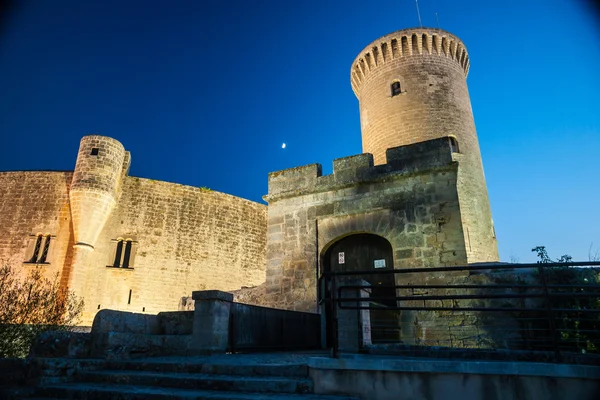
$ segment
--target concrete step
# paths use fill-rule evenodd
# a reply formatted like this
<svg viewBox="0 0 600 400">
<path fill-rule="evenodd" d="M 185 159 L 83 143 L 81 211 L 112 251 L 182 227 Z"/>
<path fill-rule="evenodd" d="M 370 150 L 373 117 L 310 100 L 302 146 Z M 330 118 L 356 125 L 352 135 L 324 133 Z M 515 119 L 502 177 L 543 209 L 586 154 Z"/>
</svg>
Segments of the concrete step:
<svg viewBox="0 0 600 400">
<path fill-rule="evenodd" d="M 82 371 L 77 376 L 77 381 L 94 383 L 119 384 L 187 389 L 196 389 L 243 392 L 272 393 L 289 393 L 304 394 L 313 392 L 313 382 L 310 378 L 270 376 L 257 376 L 221 375 L 196 373 L 133 371 Z"/>
<path fill-rule="evenodd" d="M 180 400 L 280 400 L 288 399 L 295 400 L 359 400 L 355 398 L 340 396 L 329 396 L 309 394 L 289 394 L 234 392 L 229 392 L 206 390 L 198 390 L 130 385 L 111 385 L 96 383 L 74 383 L 70 384 L 63 384 L 44 387 L 39 387 L 36 395 L 40 397 L 49 396 L 56 398 L 76 400 Z"/>
<path fill-rule="evenodd" d="M 167 362 L 145 361 L 108 361 L 105 365 L 104 369 L 109 370 L 152 371 L 157 372 L 173 372 L 230 375 L 279 376 L 294 377 L 308 377 L 308 368 L 306 364 L 256 364 L 214 363 Z"/>
</svg>

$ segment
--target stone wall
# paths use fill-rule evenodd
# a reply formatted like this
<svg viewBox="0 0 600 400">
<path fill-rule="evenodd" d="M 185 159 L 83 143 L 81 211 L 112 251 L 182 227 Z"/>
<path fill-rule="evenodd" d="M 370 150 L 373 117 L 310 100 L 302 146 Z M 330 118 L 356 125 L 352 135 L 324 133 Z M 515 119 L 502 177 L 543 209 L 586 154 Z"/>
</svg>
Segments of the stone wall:
<svg viewBox="0 0 600 400">
<path fill-rule="evenodd" d="M 321 176 L 321 166 L 317 164 L 271 173 L 269 177 L 267 247 L 267 271 L 266 296 L 271 306 L 304 311 L 316 311 L 316 281 L 320 259 L 330 245 L 340 238 L 355 233 L 372 233 L 387 239 L 393 248 L 393 264 L 395 268 L 466 264 L 467 259 L 456 186 L 459 163 L 454 160 L 448 140 L 443 138 L 387 151 L 387 164 L 374 166 L 372 155 L 366 154 L 334 160 L 334 174 Z"/>
<path fill-rule="evenodd" d="M 43 265 L 48 277 L 61 272 L 68 253 L 72 228 L 69 204 L 69 188 L 72 177 L 72 172 L 34 172 L 8 172 L 0 173 L 0 262 L 7 263 L 12 266 L 23 275 L 36 265 L 23 263 L 30 259 L 37 234 L 45 235 L 50 234 L 52 238 L 48 257 L 50 264 Z"/>
<path fill-rule="evenodd" d="M 80 272 L 77 285 L 86 302 L 82 325 L 90 325 L 97 310 L 108 308 L 118 310 L 152 313 L 177 309 L 181 297 L 201 289 L 235 290 L 243 286 L 255 286 L 265 282 L 266 209 L 264 205 L 222 193 L 176 184 L 126 176 L 122 183 L 121 195 L 95 242 L 94 250 L 77 259 L 77 268 Z M 25 264 L 37 233 L 53 235 L 47 263 L 41 266 L 50 274 L 59 272 L 65 285 L 72 271 L 74 238 L 69 203 L 69 190 L 72 172 L 0 172 L 0 260 L 4 260 L 23 274 L 38 264 Z M 113 268 L 118 238 L 132 239 L 133 243 L 130 268 Z"/>
</svg>

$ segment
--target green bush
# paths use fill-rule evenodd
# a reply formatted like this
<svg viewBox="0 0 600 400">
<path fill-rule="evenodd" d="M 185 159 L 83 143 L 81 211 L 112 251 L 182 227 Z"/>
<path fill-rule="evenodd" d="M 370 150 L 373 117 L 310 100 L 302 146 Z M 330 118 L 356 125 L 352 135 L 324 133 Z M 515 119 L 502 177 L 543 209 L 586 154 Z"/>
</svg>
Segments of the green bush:
<svg viewBox="0 0 600 400">
<path fill-rule="evenodd" d="M 587 312 L 587 310 L 600 310 L 600 291 L 592 286 L 600 284 L 600 271 L 596 268 L 586 267 L 588 268 L 565 266 L 544 269 L 544 273 L 547 285 L 559 285 L 549 291 L 562 296 L 553 297 L 551 305 L 558 335 L 557 339 L 559 347 L 563 350 L 596 353 L 600 353 L 600 314 Z M 548 255 L 544 246 L 539 246 L 532 249 L 538 256 L 541 264 L 554 263 L 569 263 L 573 259 L 568 255 L 564 255 L 553 261 Z M 587 297 L 568 296 L 575 293 L 589 293 Z M 560 287 L 563 285 L 570 285 L 567 287 Z"/>
<path fill-rule="evenodd" d="M 0 268 L 0 357 L 9 358 L 19 358 L 26 357 L 30 347 L 36 336 L 45 331 L 52 330 L 69 330 L 77 324 L 83 308 L 83 300 L 79 298 L 72 292 L 61 286 L 58 274 L 51 280 L 44 277 L 43 266 L 34 267 L 25 278 L 20 279 L 9 265 L 5 265 Z"/>
</svg>

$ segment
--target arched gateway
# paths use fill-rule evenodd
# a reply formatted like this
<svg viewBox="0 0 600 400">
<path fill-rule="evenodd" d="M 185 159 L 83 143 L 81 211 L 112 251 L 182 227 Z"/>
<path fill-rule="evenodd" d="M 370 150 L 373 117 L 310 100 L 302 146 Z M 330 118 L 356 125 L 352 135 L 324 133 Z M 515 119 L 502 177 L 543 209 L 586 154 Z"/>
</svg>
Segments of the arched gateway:
<svg viewBox="0 0 600 400">
<path fill-rule="evenodd" d="M 381 274 L 376 272 L 393 270 L 393 251 L 390 242 L 378 235 L 363 233 L 359 233 L 344 237 L 334 242 L 324 253 L 322 257 L 322 267 L 324 272 L 342 272 L 367 271 L 371 273 L 352 276 L 367 281 L 371 286 L 371 295 L 373 299 L 370 303 L 371 335 L 373 343 L 379 343 L 392 340 L 397 341 L 399 337 L 398 320 L 398 312 L 386 308 L 395 306 L 395 291 L 394 287 L 395 281 L 393 274 Z M 331 345 L 334 332 L 332 328 L 332 309 L 330 303 L 325 309 L 325 317 L 327 329 L 327 346 Z M 324 296 L 330 296 L 330 282 L 326 283 Z"/>
</svg>

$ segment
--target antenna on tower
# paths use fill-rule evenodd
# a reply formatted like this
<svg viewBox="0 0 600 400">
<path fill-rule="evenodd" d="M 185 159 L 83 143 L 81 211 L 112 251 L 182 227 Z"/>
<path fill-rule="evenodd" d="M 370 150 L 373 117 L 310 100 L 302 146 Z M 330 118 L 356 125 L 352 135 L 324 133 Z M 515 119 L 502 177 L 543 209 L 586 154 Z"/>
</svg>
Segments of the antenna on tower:
<svg viewBox="0 0 600 400">
<path fill-rule="evenodd" d="M 422 29 L 422 24 L 420 14 L 418 3 L 418 0 L 415 0 L 416 7 L 419 21 L 420 26 Z"/>
<path fill-rule="evenodd" d="M 437 11 L 435 14 L 436 18 L 436 20 L 437 28 L 440 29 L 438 15 Z"/>
</svg>

